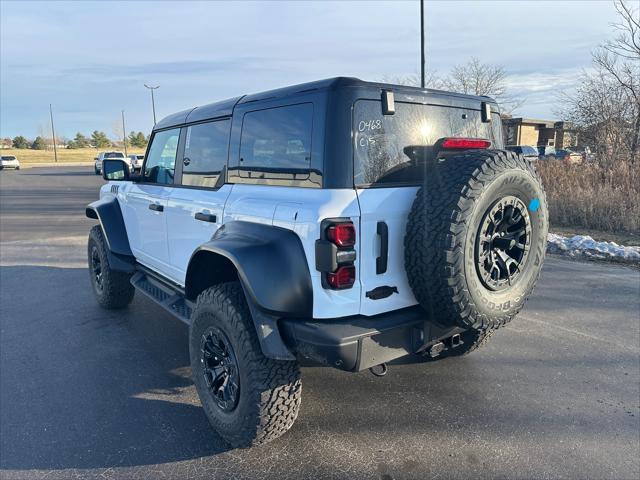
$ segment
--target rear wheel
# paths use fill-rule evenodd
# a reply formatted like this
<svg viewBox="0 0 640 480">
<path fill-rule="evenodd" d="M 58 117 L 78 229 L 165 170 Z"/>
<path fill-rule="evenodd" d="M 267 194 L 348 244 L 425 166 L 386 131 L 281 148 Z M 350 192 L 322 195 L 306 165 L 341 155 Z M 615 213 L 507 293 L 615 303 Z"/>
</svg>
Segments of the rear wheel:
<svg viewBox="0 0 640 480">
<path fill-rule="evenodd" d="M 540 272 L 545 251 L 548 226 L 546 200 L 541 182 L 531 162 L 512 152 L 484 150 L 475 150 L 439 159 L 428 167 L 425 184 L 419 191 L 410 212 L 405 240 L 405 264 L 409 282 L 418 301 L 425 309 L 433 321 L 445 326 L 459 326 L 482 331 L 499 327 L 510 321 L 521 309 L 534 287 Z"/>
<path fill-rule="evenodd" d="M 88 261 L 90 278 L 97 300 L 101 307 L 108 309 L 117 309 L 126 307 L 133 299 L 135 292 L 134 288 L 130 282 L 131 274 L 115 271 L 111 269 L 108 259 L 108 252 L 101 225 L 96 225 L 90 231 L 88 243 Z"/>
<path fill-rule="evenodd" d="M 299 367 L 297 361 L 279 361 L 266 358 L 262 352 L 242 289 L 238 281 L 213 286 L 200 294 L 193 312 L 190 333 L 190 358 L 193 378 L 204 410 L 214 429 L 233 447 L 244 447 L 264 443 L 279 437 L 291 427 L 296 419 L 301 401 L 301 384 Z"/>
</svg>

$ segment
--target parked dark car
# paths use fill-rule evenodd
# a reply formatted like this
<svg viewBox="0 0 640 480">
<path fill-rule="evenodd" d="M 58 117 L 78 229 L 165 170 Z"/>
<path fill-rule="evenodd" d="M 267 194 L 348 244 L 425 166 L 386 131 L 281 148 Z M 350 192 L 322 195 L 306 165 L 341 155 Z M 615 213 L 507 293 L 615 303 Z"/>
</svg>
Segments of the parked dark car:
<svg viewBox="0 0 640 480">
<path fill-rule="evenodd" d="M 524 145 L 515 145 L 511 146 L 506 146 L 505 148 L 510 151 L 512 151 L 516 153 L 521 154 L 527 159 L 532 160 L 536 160 L 540 157 L 538 151 L 535 147 Z"/>
</svg>

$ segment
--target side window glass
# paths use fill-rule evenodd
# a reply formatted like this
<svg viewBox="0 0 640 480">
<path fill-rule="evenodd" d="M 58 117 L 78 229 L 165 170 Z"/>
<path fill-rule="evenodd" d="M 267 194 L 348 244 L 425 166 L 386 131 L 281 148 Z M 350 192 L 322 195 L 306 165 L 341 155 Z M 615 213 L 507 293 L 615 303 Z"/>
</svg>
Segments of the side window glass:
<svg viewBox="0 0 640 480">
<path fill-rule="evenodd" d="M 158 132 L 154 135 L 147 159 L 144 169 L 143 178 L 144 182 L 172 185 L 174 180 L 175 162 L 180 132 L 180 128 Z"/>
<path fill-rule="evenodd" d="M 241 178 L 256 179 L 255 183 L 302 186 L 310 177 L 313 105 L 309 103 L 250 112 L 244 115 L 241 139 L 239 174 Z"/>
<path fill-rule="evenodd" d="M 231 120 L 221 120 L 187 127 L 184 151 L 182 181 L 183 185 L 206 187 L 214 187 L 227 162 Z"/>
</svg>

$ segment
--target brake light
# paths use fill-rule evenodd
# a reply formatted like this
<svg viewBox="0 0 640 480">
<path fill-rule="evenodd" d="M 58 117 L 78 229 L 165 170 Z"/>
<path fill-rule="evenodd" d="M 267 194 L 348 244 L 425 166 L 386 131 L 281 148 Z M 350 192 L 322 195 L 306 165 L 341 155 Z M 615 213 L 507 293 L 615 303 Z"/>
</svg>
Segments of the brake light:
<svg viewBox="0 0 640 480">
<path fill-rule="evenodd" d="M 334 289 L 345 289 L 350 288 L 354 285 L 356 276 L 355 270 L 355 266 L 341 266 L 334 272 L 327 274 L 326 279 L 328 284 Z"/>
<path fill-rule="evenodd" d="M 356 241 L 356 232 L 353 223 L 341 223 L 329 227 L 327 230 L 327 238 L 332 242 L 339 247 L 351 247 L 355 245 Z"/>
<path fill-rule="evenodd" d="M 356 254 L 355 246 L 356 242 L 356 231 L 353 222 L 346 218 L 324 219 L 321 225 L 321 238 L 316 241 L 315 245 L 316 269 L 322 273 L 322 286 L 327 289 L 339 290 L 353 287 L 356 279 L 356 270 L 355 266 Z"/>
<path fill-rule="evenodd" d="M 491 145 L 491 141 L 485 139 L 475 138 L 458 138 L 452 137 L 450 138 L 445 138 L 442 142 L 440 146 L 441 149 L 488 149 Z"/>
</svg>

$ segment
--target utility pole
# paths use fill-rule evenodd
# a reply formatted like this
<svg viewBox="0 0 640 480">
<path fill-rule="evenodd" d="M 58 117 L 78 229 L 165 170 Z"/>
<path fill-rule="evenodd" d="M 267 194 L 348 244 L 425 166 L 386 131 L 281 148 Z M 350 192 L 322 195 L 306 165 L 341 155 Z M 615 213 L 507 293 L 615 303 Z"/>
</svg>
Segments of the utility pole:
<svg viewBox="0 0 640 480">
<path fill-rule="evenodd" d="M 145 87 L 151 91 L 152 107 L 153 111 L 154 127 L 156 123 L 155 103 L 154 98 L 154 90 L 159 88 L 159 85 L 154 87 L 155 86 L 149 86 L 146 84 L 144 84 Z"/>
<path fill-rule="evenodd" d="M 124 110 L 122 110 L 122 119 L 123 135 L 123 139 L 125 154 L 126 157 L 127 155 L 127 136 L 126 132 L 125 121 Z"/>
<path fill-rule="evenodd" d="M 58 162 L 57 151 L 57 145 L 54 127 L 54 124 L 52 110 L 52 104 L 50 104 L 50 109 L 51 125 L 53 142 L 54 154 L 55 162 L 57 163 Z"/>
<path fill-rule="evenodd" d="M 420 0 L 420 24 L 421 46 L 421 88 L 425 89 L 425 49 L 424 26 L 424 0 Z"/>
</svg>

